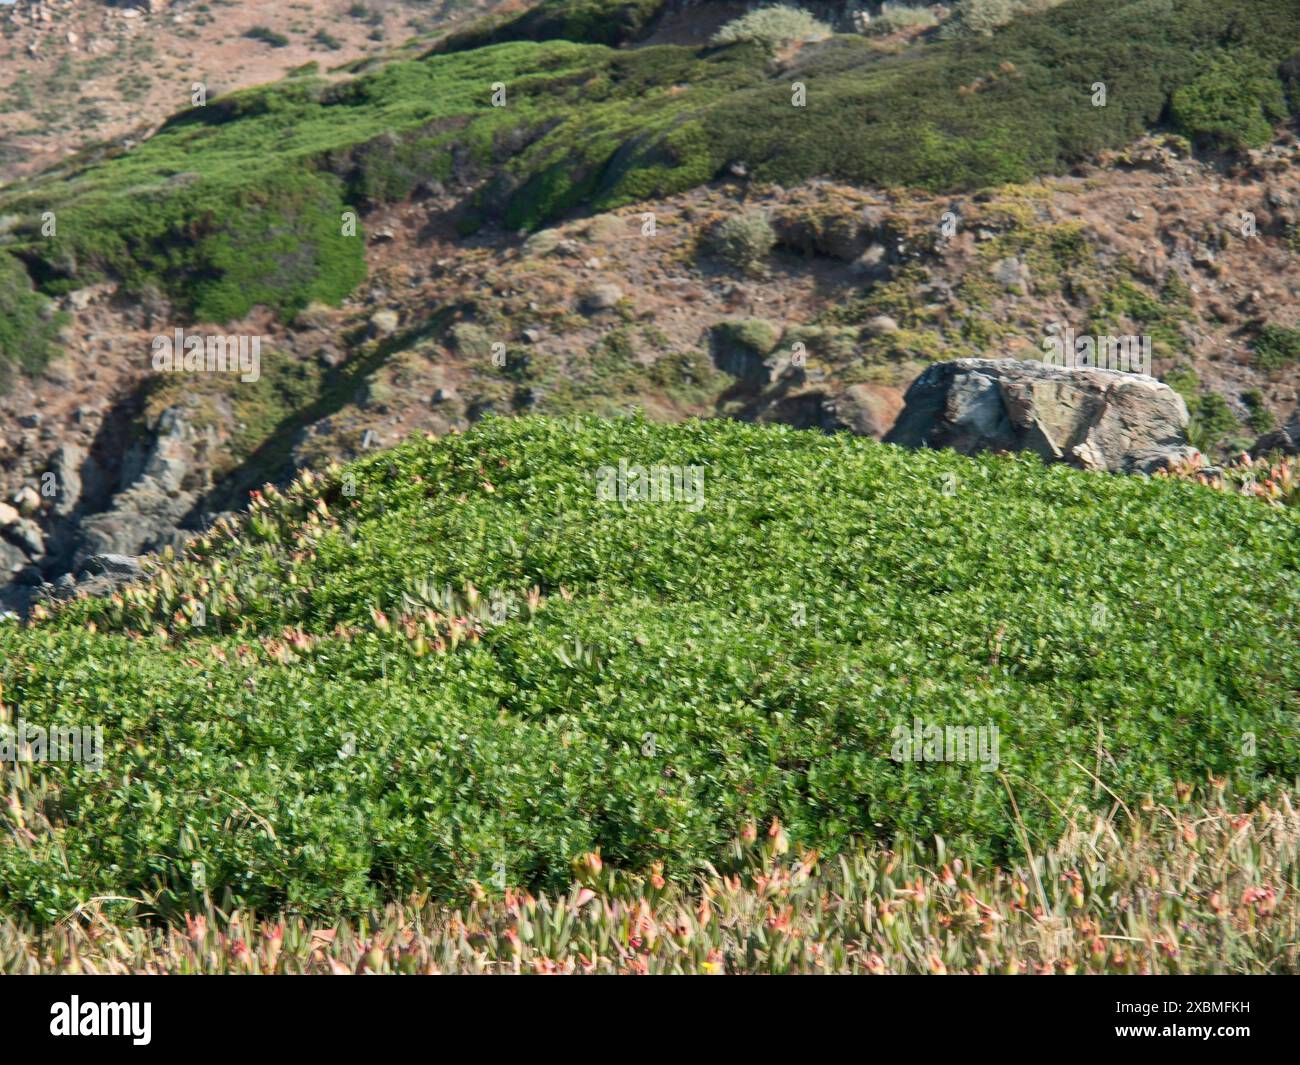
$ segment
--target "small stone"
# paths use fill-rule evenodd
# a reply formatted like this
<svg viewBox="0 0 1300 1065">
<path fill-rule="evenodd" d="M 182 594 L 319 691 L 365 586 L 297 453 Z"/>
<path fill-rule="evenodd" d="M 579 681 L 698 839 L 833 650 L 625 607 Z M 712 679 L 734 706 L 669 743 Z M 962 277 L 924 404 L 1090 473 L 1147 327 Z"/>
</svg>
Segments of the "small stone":
<svg viewBox="0 0 1300 1065">
<path fill-rule="evenodd" d="M 14 503 L 22 514 L 27 515 L 35 514 L 40 508 L 40 498 L 36 491 L 29 485 L 24 485 L 12 497 Z"/>
<path fill-rule="evenodd" d="M 992 277 L 1008 291 L 1026 295 L 1030 293 L 1030 274 L 1027 267 L 1017 257 L 1010 257 L 998 261 L 990 270 Z"/>
<path fill-rule="evenodd" d="M 583 293 L 580 302 L 582 309 L 589 313 L 594 313 L 612 308 L 618 304 L 623 298 L 623 290 L 618 286 L 611 283 L 600 283 L 592 286 Z"/>
<path fill-rule="evenodd" d="M 39 526 L 33 521 L 29 519 L 24 519 L 7 528 L 6 533 L 8 538 L 27 553 L 29 557 L 36 558 L 45 554 L 45 546 L 43 534 Z"/>
<path fill-rule="evenodd" d="M 369 320 L 369 328 L 371 337 L 386 337 L 396 332 L 400 321 L 398 314 L 391 310 L 381 310 L 374 313 Z"/>
</svg>

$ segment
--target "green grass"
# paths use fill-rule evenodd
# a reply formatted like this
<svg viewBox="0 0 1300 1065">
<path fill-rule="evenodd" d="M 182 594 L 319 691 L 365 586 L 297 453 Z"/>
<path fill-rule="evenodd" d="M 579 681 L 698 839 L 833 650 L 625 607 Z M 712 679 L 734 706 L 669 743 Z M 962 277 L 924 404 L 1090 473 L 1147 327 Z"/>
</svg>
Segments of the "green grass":
<svg viewBox="0 0 1300 1065">
<path fill-rule="evenodd" d="M 677 425 L 506 418 L 440 441 L 416 441 L 256 505 L 237 540 L 217 535 L 122 598 L 76 603 L 33 628 L 0 628 L 0 680 L 9 717 L 41 724 L 103 724 L 105 770 L 47 763 L 8 768 L 0 865 L 0 911 L 54 921 L 93 896 L 126 895 L 168 914 L 202 905 L 195 869 L 217 904 L 338 914 L 423 890 L 454 899 L 504 865 L 510 883 L 563 890 L 573 856 L 599 848 L 609 863 L 684 878 L 716 859 L 745 820 L 780 817 L 801 845 L 837 849 L 856 837 L 943 837 L 969 857 L 1004 858 L 1023 854 L 1009 787 L 1032 846 L 1050 844 L 1082 809 L 1110 809 L 1108 792 L 1173 802 L 1176 782 L 1226 776 L 1236 797 L 1256 799 L 1299 772 L 1300 655 L 1294 643 L 1300 552 L 1297 513 L 1187 484 L 1094 476 L 1021 458 L 912 453 L 861 439 L 721 422 Z M 892 762 L 892 730 L 917 718 L 938 725 L 996 725 L 1001 731 L 999 774 L 965 764 Z M 596 469 L 620 461 L 704 467 L 704 506 L 602 503 L 594 495 Z M 516 595 L 517 614 L 494 613 L 493 598 Z M 472 586 L 457 599 L 447 610 L 439 590 Z"/>
</svg>

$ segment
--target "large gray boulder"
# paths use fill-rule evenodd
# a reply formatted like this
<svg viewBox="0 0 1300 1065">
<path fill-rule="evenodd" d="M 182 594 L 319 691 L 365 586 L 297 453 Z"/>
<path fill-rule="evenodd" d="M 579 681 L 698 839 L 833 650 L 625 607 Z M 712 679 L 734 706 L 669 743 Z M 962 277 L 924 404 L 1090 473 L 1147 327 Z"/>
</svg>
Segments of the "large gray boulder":
<svg viewBox="0 0 1300 1065">
<path fill-rule="evenodd" d="M 1192 457 L 1196 451 L 1187 444 L 1188 411 L 1182 398 L 1168 386 L 1146 375 L 1093 368 L 1071 369 L 1030 361 L 963 359 L 932 365 L 913 382 L 904 397 L 905 407 L 885 441 L 911 447 L 951 448 L 966 455 L 981 451 L 1033 451 L 1049 462 L 1063 462 L 1083 469 L 1150 473 Z"/>
</svg>

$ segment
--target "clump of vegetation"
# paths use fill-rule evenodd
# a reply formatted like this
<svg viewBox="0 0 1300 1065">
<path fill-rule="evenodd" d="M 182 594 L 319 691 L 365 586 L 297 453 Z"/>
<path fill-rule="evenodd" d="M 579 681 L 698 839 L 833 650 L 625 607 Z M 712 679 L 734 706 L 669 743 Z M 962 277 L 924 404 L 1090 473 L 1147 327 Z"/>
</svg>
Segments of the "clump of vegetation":
<svg viewBox="0 0 1300 1065">
<path fill-rule="evenodd" d="M 342 41 L 324 29 L 318 29 L 312 38 L 313 42 L 318 44 L 331 51 L 337 51 L 342 49 L 343 45 Z"/>
<path fill-rule="evenodd" d="M 1286 368 L 1300 361 L 1300 328 L 1292 328 L 1269 323 L 1261 328 L 1253 343 L 1256 365 L 1260 370 L 1270 373 Z"/>
<path fill-rule="evenodd" d="M 730 216 L 714 226 L 708 236 L 706 245 L 709 252 L 736 269 L 749 273 L 759 272 L 777 243 L 777 236 L 766 213 L 761 211 L 750 211 Z"/>
<path fill-rule="evenodd" d="M 776 347 L 780 339 L 780 332 L 770 321 L 756 318 L 745 318 L 720 323 L 714 327 L 714 333 L 723 342 L 736 345 L 761 357 L 769 355 Z"/>
<path fill-rule="evenodd" d="M 245 32 L 244 37 L 250 39 L 260 41 L 276 48 L 286 47 L 291 43 L 288 37 L 267 27 L 258 25 Z"/>
<path fill-rule="evenodd" d="M 339 916 L 425 892 L 448 900 L 506 880 L 529 890 L 565 891 L 574 858 L 598 850 L 610 864 L 682 883 L 726 857 L 727 841 L 748 822 L 779 818 L 800 845 L 838 853 L 860 836 L 932 838 L 972 860 L 1015 862 L 1111 807 L 1110 793 L 1174 805 L 1184 781 L 1225 779 L 1224 807 L 1258 801 L 1300 772 L 1300 743 L 1294 730 L 1300 654 L 1278 634 L 1291 628 L 1298 544 L 1295 512 L 1173 481 L 1097 477 L 1034 459 L 902 450 L 863 439 L 717 421 L 679 424 L 492 418 L 465 435 L 420 441 L 253 498 L 250 512 L 110 598 L 75 601 L 28 626 L 0 625 L 0 681 L 6 722 L 97 722 L 104 730 L 104 771 L 68 762 L 0 763 L 7 803 L 0 811 L 0 912 L 52 924 L 98 897 L 121 896 L 173 920 L 206 906 Z M 998 728 L 998 762 L 896 760 L 898 731 L 925 725 Z M 621 462 L 699 469 L 701 493 L 644 504 L 601 498 L 597 481 Z M 1062 531 L 1087 530 L 1092 550 Z"/>
<path fill-rule="evenodd" d="M 1188 409 L 1189 421 L 1187 432 L 1188 441 L 1201 452 L 1210 454 L 1214 452 L 1228 434 L 1239 428 L 1239 421 L 1224 397 L 1218 393 L 1203 390 L 1198 375 L 1186 366 L 1178 366 L 1164 375 L 1163 381 L 1182 396 Z"/>
<path fill-rule="evenodd" d="M 747 41 L 770 47 L 778 47 L 789 43 L 823 40 L 831 35 L 831 28 L 801 8 L 778 4 L 753 10 L 725 24 L 713 35 L 712 44 L 723 45 Z"/>
<path fill-rule="evenodd" d="M 1060 5 L 1065 0 L 959 0 L 948 31 L 953 35 L 989 36 L 1022 16 L 1040 13 Z"/>
<path fill-rule="evenodd" d="M 1255 388 L 1242 393 L 1242 400 L 1251 412 L 1248 419 L 1248 425 L 1255 432 L 1260 434 L 1268 432 L 1275 427 L 1276 421 L 1272 413 L 1269 409 L 1262 393 Z"/>
<path fill-rule="evenodd" d="M 1226 492 L 1256 498 L 1276 507 L 1300 507 L 1300 463 L 1294 457 L 1282 455 L 1264 456 L 1257 460 L 1244 452 L 1221 466 L 1207 468 L 1202 457 L 1196 457 L 1168 471 L 1161 471 L 1159 475 L 1185 480 Z"/>
<path fill-rule="evenodd" d="M 631 42 L 646 34 L 665 6 L 665 0 L 544 0 L 521 14 L 513 16 L 490 15 L 461 31 L 454 33 L 438 46 L 440 50 L 460 51 L 508 41 L 536 41 L 558 39 L 615 46 Z"/>
<path fill-rule="evenodd" d="M 15 373 L 35 373 L 43 368 L 55 352 L 59 333 L 67 321 L 67 315 L 57 310 L 49 298 L 34 291 L 30 278 L 20 262 L 0 249 L 0 390 L 6 390 L 11 384 Z"/>
<path fill-rule="evenodd" d="M 467 358 L 484 361 L 488 360 L 492 353 L 493 338 L 483 326 L 470 322 L 458 322 L 450 327 L 449 338 L 454 348 Z"/>
<path fill-rule="evenodd" d="M 1174 90 L 1170 102 L 1170 118 L 1177 130 L 1201 147 L 1225 151 L 1241 150 L 1261 146 L 1271 140 L 1276 125 L 1287 117 L 1289 109 L 1276 62 L 1248 52 L 1224 54 L 1210 59 L 1201 73 L 1192 82 Z"/>
<path fill-rule="evenodd" d="M 111 901 L 90 903 L 77 919 L 47 930 L 0 921 L 0 974 L 195 973 L 230 974 L 453 973 L 928 974 L 1295 974 L 1300 960 L 1292 931 L 1300 917 L 1300 895 L 1288 889 L 1300 872 L 1300 818 L 1288 796 L 1252 810 L 1226 809 L 1216 788 L 1199 803 L 1180 802 L 1172 809 L 1118 803 L 1108 816 L 1074 826 L 1040 856 L 1000 870 L 969 862 L 937 840 L 930 846 L 902 840 L 895 848 L 855 848 L 834 857 L 803 849 L 780 822 L 745 825 L 717 868 L 687 886 L 674 885 L 653 867 L 641 876 L 612 866 L 596 851 L 579 857 L 564 893 L 535 896 L 509 880 L 479 891 L 461 908 L 425 902 L 396 903 L 325 926 L 290 912 L 259 923 L 254 913 L 226 913 L 207 903 L 166 926 L 136 924 Z"/>
<path fill-rule="evenodd" d="M 904 31 L 929 28 L 938 24 L 939 19 L 927 6 L 918 7 L 903 3 L 885 3 L 878 15 L 871 19 L 866 28 L 866 32 L 873 35 L 893 34 Z"/>
</svg>

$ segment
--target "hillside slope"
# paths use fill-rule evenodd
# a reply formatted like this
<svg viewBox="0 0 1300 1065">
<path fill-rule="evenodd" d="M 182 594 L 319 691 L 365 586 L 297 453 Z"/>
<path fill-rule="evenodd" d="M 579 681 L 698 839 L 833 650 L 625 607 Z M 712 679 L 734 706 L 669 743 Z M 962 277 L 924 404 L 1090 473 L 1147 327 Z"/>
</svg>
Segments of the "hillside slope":
<svg viewBox="0 0 1300 1065">
<path fill-rule="evenodd" d="M 0 628 L 5 718 L 46 726 L 103 725 L 104 769 L 65 763 L 18 765 L 1 819 L 17 844 L 0 848 L 0 909 L 50 922 L 94 896 L 123 896 L 170 915 L 200 905 L 205 891 L 220 904 L 338 914 L 421 890 L 455 898 L 505 868 L 509 883 L 562 889 L 573 857 L 599 848 L 608 862 L 683 878 L 716 859 L 745 820 L 780 817 L 801 844 L 838 849 L 853 837 L 944 836 L 964 854 L 1003 859 L 1053 842 L 1076 815 L 1110 807 L 1112 794 L 1161 802 L 1208 775 L 1225 782 L 1232 803 L 1261 797 L 1300 771 L 1296 719 L 1300 656 L 1292 640 L 1300 599 L 1300 517 L 1180 483 L 1097 477 L 1021 459 L 904 451 L 867 440 L 718 421 L 663 427 L 633 419 L 605 422 L 491 418 L 468 434 L 419 441 L 258 499 L 238 530 L 217 530 L 112 599 L 77 600 L 33 625 Z M 927 726 L 996 729 L 997 746 L 954 762 L 898 754 L 899 733 Z M 661 501 L 618 497 L 618 470 L 666 466 Z"/>
</svg>

